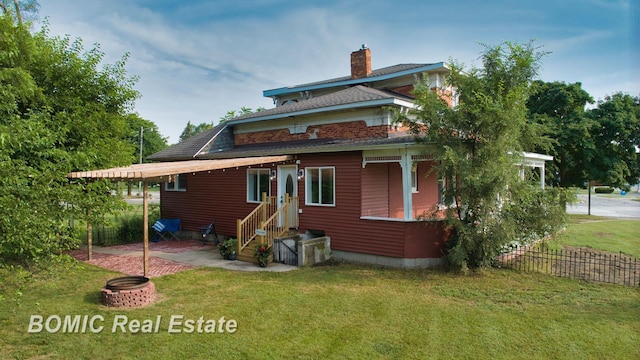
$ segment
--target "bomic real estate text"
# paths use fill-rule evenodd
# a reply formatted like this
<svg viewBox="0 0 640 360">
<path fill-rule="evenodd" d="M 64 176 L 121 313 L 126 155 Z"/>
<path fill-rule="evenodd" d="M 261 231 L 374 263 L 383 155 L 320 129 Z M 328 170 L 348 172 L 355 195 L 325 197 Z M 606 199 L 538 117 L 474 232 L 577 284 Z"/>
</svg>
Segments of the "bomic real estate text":
<svg viewBox="0 0 640 360">
<path fill-rule="evenodd" d="M 217 319 L 206 319 L 202 316 L 196 319 L 192 318 L 186 318 L 182 315 L 173 315 L 163 324 L 162 315 L 157 315 L 155 319 L 151 318 L 143 319 L 129 319 L 128 315 L 118 314 L 113 317 L 111 322 L 105 320 L 103 315 L 50 315 L 46 318 L 41 315 L 31 315 L 27 333 L 39 333 L 43 331 L 50 333 L 99 333 L 105 330 L 115 333 L 157 333 L 163 330 L 170 334 L 187 333 L 205 333 L 209 334 L 216 333 L 236 333 L 238 325 L 235 319 L 225 319 L 224 315 Z"/>
</svg>

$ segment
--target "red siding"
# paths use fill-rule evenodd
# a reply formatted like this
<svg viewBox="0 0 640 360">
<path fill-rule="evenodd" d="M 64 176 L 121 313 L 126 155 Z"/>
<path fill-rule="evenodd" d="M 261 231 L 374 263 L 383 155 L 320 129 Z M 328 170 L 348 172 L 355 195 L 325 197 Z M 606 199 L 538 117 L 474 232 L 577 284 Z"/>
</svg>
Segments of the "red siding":
<svg viewBox="0 0 640 360">
<path fill-rule="evenodd" d="M 436 172 L 431 170 L 435 163 L 431 162 L 418 162 L 417 172 L 418 188 L 418 192 L 413 194 L 412 201 L 414 218 L 423 215 L 430 216 L 432 212 L 436 208 L 438 199 L 438 186 L 437 181 L 438 177 Z"/>
<path fill-rule="evenodd" d="M 433 244 L 434 240 L 439 234 L 414 222 L 406 223 L 401 221 L 367 220 L 360 219 L 361 215 L 361 197 L 360 180 L 363 173 L 362 164 L 361 152 L 348 152 L 350 153 L 302 155 L 300 167 L 324 166 L 336 166 L 336 207 L 305 206 L 303 201 L 301 204 L 300 225 L 302 229 L 313 229 L 324 230 L 327 236 L 331 237 L 332 249 L 373 254 L 394 257 L 419 258 L 431 256 L 440 258 L 439 243 Z M 300 184 L 300 197 L 304 200 L 304 184 Z M 399 164 L 380 164 L 390 166 L 397 166 L 397 173 L 401 173 Z M 401 190 L 396 196 L 400 197 L 400 207 L 402 202 Z M 368 164 L 367 168 L 373 164 Z"/>
<path fill-rule="evenodd" d="M 389 214 L 391 218 L 404 219 L 404 206 L 403 191 L 402 168 L 399 163 L 395 162 L 396 163 L 389 163 Z"/>
<path fill-rule="evenodd" d="M 305 179 L 299 180 L 300 216 L 300 224 L 301 232 L 310 229 L 323 230 L 331 239 L 333 249 L 338 250 L 407 258 L 440 257 L 440 232 L 419 223 L 411 222 L 375 220 L 360 220 L 362 200 L 361 184 L 363 173 L 361 152 L 335 153 L 298 155 L 300 169 L 318 166 L 335 166 L 335 174 L 336 202 L 335 206 L 305 206 Z M 237 169 L 216 170 L 188 175 L 186 192 L 172 192 L 162 191 L 162 216 L 166 218 L 181 218 L 184 230 L 195 230 L 216 218 L 216 227 L 219 234 L 235 236 L 237 219 L 244 218 L 257 204 L 246 202 L 246 167 Z M 276 181 L 271 181 L 272 196 L 276 194 Z M 276 165 L 269 165 L 264 168 L 276 169 Z"/>
<path fill-rule="evenodd" d="M 363 216 L 385 217 L 389 217 L 389 185 L 388 164 L 384 163 L 373 163 L 367 165 L 362 172 L 362 208 L 361 212 Z"/>
<path fill-rule="evenodd" d="M 162 191 L 161 198 L 161 212 L 163 218 L 181 218 L 182 229 L 196 231 L 200 227 L 208 224 L 216 218 L 216 229 L 219 234 L 235 236 L 236 232 L 236 221 L 248 215 L 258 204 L 246 202 L 246 190 L 247 168 L 243 167 L 207 172 L 201 172 L 187 175 L 187 192 Z M 271 181 L 271 192 L 275 191 L 275 181 Z M 268 165 L 263 168 L 272 168 Z"/>
</svg>

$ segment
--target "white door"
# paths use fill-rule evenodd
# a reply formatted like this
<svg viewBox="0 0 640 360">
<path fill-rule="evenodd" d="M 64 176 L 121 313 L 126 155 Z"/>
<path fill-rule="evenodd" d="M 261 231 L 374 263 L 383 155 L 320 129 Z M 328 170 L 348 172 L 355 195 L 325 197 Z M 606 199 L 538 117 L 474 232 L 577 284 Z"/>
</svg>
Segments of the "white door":
<svg viewBox="0 0 640 360">
<path fill-rule="evenodd" d="M 278 180 L 278 207 L 284 205 L 285 194 L 287 194 L 291 197 L 298 197 L 297 165 L 292 166 L 279 166 L 278 169 L 277 182 Z M 296 214 L 292 211 L 289 215 L 290 219 L 295 219 Z M 284 217 L 280 221 L 280 226 L 284 226 Z M 293 224 L 294 222 L 290 220 L 288 224 Z"/>
</svg>

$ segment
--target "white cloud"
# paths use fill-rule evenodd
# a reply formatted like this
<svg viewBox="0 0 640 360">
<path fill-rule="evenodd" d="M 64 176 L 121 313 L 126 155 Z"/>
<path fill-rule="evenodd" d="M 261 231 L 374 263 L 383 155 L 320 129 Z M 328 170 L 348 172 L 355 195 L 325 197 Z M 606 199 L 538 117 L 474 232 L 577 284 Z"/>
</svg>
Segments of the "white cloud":
<svg viewBox="0 0 640 360">
<path fill-rule="evenodd" d="M 451 57 L 471 65 L 478 65 L 478 56 L 482 48 L 478 43 L 496 44 L 505 40 L 525 42 L 534 37 L 552 53 L 543 63 L 543 81 L 583 82 L 584 88 L 595 97 L 610 89 L 634 92 L 640 85 L 629 61 L 619 61 L 611 56 L 631 58 L 630 50 L 618 43 L 620 29 L 611 25 L 591 26 L 601 13 L 628 11 L 629 1 L 590 0 L 595 9 L 588 20 L 580 22 L 574 13 L 563 12 L 563 5 L 550 0 L 541 3 L 516 5 L 498 0 L 482 3 L 463 0 L 453 3 L 435 3 L 405 1 L 360 3 L 337 1 L 291 3 L 279 0 L 265 0 L 250 3 L 222 1 L 161 2 L 152 1 L 100 2 L 92 1 L 49 0 L 41 2 L 41 16 L 50 15 L 51 34 L 67 34 L 83 38 L 85 44 L 100 43 L 107 62 L 112 63 L 128 51 L 132 54 L 126 66 L 130 74 L 141 76 L 137 88 L 143 95 L 135 107 L 141 116 L 157 123 L 161 132 L 175 142 L 187 121 L 198 123 L 216 121 L 227 112 L 242 107 L 272 107 L 271 100 L 262 97 L 262 90 L 349 75 L 349 54 L 365 42 L 372 49 L 373 68 L 413 62 L 420 63 L 446 61 Z M 616 74 L 606 64 L 617 64 Z M 603 52 L 604 44 L 613 48 Z"/>
</svg>

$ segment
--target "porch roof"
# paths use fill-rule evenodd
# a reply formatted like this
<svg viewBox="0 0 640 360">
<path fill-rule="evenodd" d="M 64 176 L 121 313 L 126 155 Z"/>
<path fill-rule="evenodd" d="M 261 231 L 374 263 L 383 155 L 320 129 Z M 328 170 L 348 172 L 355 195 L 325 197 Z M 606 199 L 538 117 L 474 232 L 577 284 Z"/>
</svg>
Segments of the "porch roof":
<svg viewBox="0 0 640 360">
<path fill-rule="evenodd" d="M 87 171 L 72 172 L 68 174 L 68 178 L 98 179 L 102 178 L 115 180 L 136 181 L 171 181 L 172 177 L 179 174 L 205 171 L 235 167 L 287 161 L 294 158 L 290 155 L 276 156 L 250 157 L 228 159 L 206 160 L 193 160 L 172 162 L 154 163 L 136 164 L 124 167 Z"/>
</svg>

